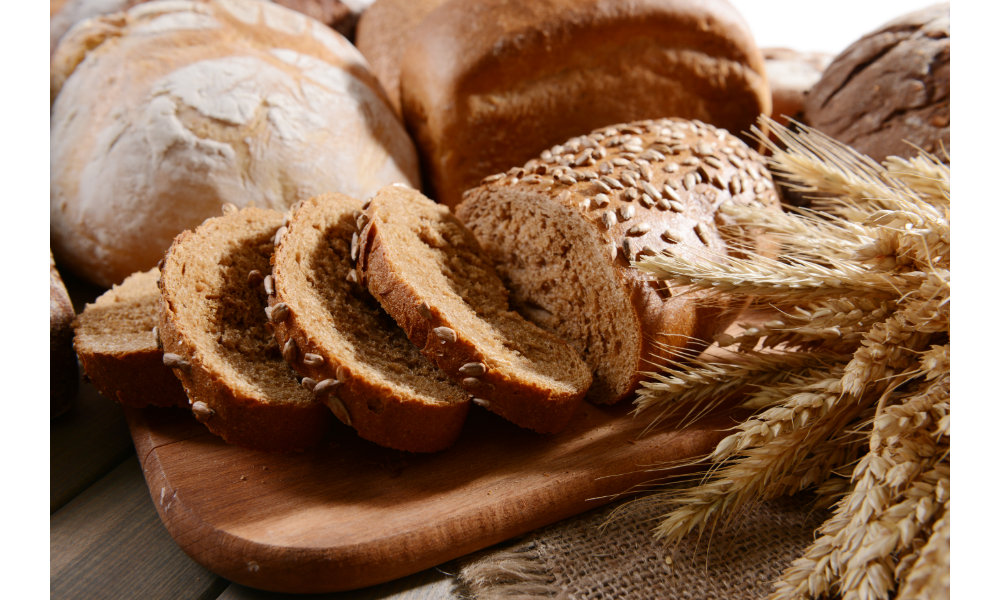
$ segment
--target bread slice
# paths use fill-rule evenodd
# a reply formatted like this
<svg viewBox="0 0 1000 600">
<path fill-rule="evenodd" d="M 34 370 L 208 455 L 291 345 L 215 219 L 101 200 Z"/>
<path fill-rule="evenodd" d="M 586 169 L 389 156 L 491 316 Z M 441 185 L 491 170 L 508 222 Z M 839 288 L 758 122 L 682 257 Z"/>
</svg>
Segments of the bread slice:
<svg viewBox="0 0 1000 600">
<path fill-rule="evenodd" d="M 542 433 L 557 432 L 566 426 L 592 381 L 586 365 L 567 344 L 508 309 L 507 292 L 473 236 L 444 206 L 436 204 L 418 192 L 404 186 L 388 186 L 379 191 L 359 220 L 360 226 L 358 267 L 369 290 L 428 358 L 477 397 L 475 402 L 519 425 Z"/>
<path fill-rule="evenodd" d="M 93 304 L 88 304 L 74 322 L 74 347 L 86 374 L 97 390 L 106 397 L 128 406 L 188 407 L 189 401 L 179 380 L 163 362 L 163 351 L 159 348 L 154 330 L 157 322 L 159 291 L 157 284 L 160 272 L 155 268 L 149 271 L 134 273 L 96 299 Z"/>
<path fill-rule="evenodd" d="M 560 336 L 580 353 L 594 373 L 594 383 L 587 397 L 590 402 L 611 404 L 630 397 L 645 375 L 663 361 L 701 352 L 715 334 L 723 332 L 744 306 L 739 301 L 702 303 L 695 294 L 677 294 L 631 266 L 641 256 L 670 248 L 689 259 L 738 253 L 741 244 L 752 244 L 760 251 L 762 240 L 733 239 L 723 227 L 728 217 L 719 209 L 724 203 L 765 205 L 780 211 L 774 184 L 761 157 L 730 133 L 705 123 L 674 118 L 614 125 L 566 141 L 520 167 L 486 178 L 480 186 L 469 191 L 455 214 L 476 235 L 512 295 L 512 304 L 539 325 Z"/>
<path fill-rule="evenodd" d="M 360 436 L 386 447 L 417 452 L 434 452 L 448 447 L 458 437 L 468 412 L 470 396 L 419 351 L 378 303 L 357 281 L 351 251 L 358 232 L 355 222 L 362 201 L 340 194 L 328 194 L 307 200 L 293 215 L 274 252 L 272 280 L 265 285 L 273 294 L 269 299 L 272 317 L 281 305 L 287 308 L 287 317 L 275 321 L 275 336 L 287 360 L 339 419 L 356 428 Z"/>
<path fill-rule="evenodd" d="M 282 225 L 282 213 L 270 210 L 231 207 L 223 217 L 209 218 L 193 232 L 186 231 L 177 236 L 167 253 L 161 270 L 159 332 L 165 352 L 164 359 L 177 375 L 192 402 L 193 413 L 214 433 L 231 443 L 250 449 L 274 452 L 302 450 L 317 443 L 329 428 L 331 412 L 298 382 L 295 372 L 283 359 L 265 309 L 268 297 L 255 279 L 268 271 L 275 233 Z"/>
</svg>

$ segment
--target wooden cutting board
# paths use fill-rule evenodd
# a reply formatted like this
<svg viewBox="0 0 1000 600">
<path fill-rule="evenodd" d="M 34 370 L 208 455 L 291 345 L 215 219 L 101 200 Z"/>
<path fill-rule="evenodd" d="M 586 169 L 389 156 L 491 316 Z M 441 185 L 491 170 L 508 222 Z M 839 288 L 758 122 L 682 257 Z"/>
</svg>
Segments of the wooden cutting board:
<svg viewBox="0 0 1000 600">
<path fill-rule="evenodd" d="M 633 418 L 629 402 L 615 407 L 598 407 L 585 403 L 568 428 L 560 434 L 543 436 L 517 427 L 484 410 L 473 410 L 456 445 L 437 454 L 421 455 L 385 449 L 364 440 L 339 423 L 319 448 L 304 454 L 275 455 L 255 452 L 228 445 L 183 411 L 172 409 L 127 409 L 130 428 L 154 504 L 169 532 L 186 553 L 217 575 L 251 587 L 284 592 L 328 592 L 360 588 L 405 576 L 597 507 L 667 474 L 664 470 L 649 472 L 651 466 L 707 454 L 734 424 L 733 416 L 719 415 L 682 430 L 662 425 L 643 436 L 649 417 Z"/>
</svg>

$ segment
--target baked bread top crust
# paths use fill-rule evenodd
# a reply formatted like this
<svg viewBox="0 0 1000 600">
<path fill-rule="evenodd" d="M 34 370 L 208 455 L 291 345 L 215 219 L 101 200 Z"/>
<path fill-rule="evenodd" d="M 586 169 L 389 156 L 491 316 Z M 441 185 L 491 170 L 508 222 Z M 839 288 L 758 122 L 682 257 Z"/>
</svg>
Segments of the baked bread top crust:
<svg viewBox="0 0 1000 600">
<path fill-rule="evenodd" d="M 694 2 L 679 0 L 638 0 L 627 2 L 608 0 L 454 0 L 438 8 L 413 31 L 402 62 L 400 84 L 404 118 L 421 154 L 430 197 L 454 207 L 463 191 L 475 186 L 480 178 L 522 163 L 556 143 L 609 124 L 661 117 L 699 119 L 738 134 L 747 131 L 761 113 L 770 115 L 771 105 L 763 60 L 744 21 L 726 0 Z"/>
</svg>

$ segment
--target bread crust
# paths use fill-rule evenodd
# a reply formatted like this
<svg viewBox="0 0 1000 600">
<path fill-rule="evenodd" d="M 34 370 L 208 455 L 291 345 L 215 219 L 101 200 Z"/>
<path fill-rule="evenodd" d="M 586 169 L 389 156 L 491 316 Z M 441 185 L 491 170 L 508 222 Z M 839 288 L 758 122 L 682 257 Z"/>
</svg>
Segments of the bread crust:
<svg viewBox="0 0 1000 600">
<path fill-rule="evenodd" d="M 412 32 L 434 10 L 448 1 L 446 0 L 379 0 L 362 14 L 357 25 L 355 44 L 368 61 L 374 74 L 383 87 L 393 108 L 398 115 L 402 116 L 402 111 L 399 84 L 401 63 Z"/>
<path fill-rule="evenodd" d="M 803 119 L 805 123 L 869 156 L 878 163 L 890 156 L 909 158 L 917 156 L 917 147 L 947 161 L 950 149 L 950 4 L 942 3 L 903 15 L 853 43 L 835 58 L 805 98 Z"/>
<path fill-rule="evenodd" d="M 94 304 L 88 304 L 74 322 L 74 347 L 87 376 L 99 393 L 126 406 L 188 407 L 190 403 L 180 382 L 171 370 L 163 364 L 163 351 L 159 349 L 152 329 L 158 315 L 159 291 L 157 286 L 158 268 L 145 272 L 135 273 L 97 299 Z M 113 330 L 102 324 L 104 311 L 122 314 L 115 320 L 122 320 Z M 141 316 L 124 314 L 126 304 L 143 313 Z"/>
<path fill-rule="evenodd" d="M 275 251 L 272 272 L 274 291 L 267 299 L 271 308 L 282 302 L 289 308 L 289 317 L 274 325 L 274 336 L 281 348 L 293 339 L 296 350 L 290 364 L 299 374 L 316 382 L 338 380 L 340 385 L 322 397 L 340 420 L 355 428 L 360 436 L 383 446 L 414 452 L 435 452 L 451 446 L 460 433 L 469 409 L 468 396 L 456 386 L 455 393 L 466 400 L 432 403 L 423 401 L 401 387 L 395 388 L 386 382 L 360 372 L 352 372 L 349 360 L 360 369 L 371 369 L 353 358 L 338 355 L 334 348 L 327 347 L 315 339 L 323 335 L 313 329 L 325 326 L 323 320 L 337 320 L 337 315 L 317 315 L 310 319 L 307 314 L 319 301 L 312 289 L 304 289 L 293 273 L 302 270 L 302 264 L 296 255 L 298 247 L 292 245 L 300 228 L 306 228 L 307 232 L 320 225 L 311 215 L 323 211 L 360 212 L 362 202 L 341 194 L 328 194 L 309 200 L 294 213 Z M 346 281 L 327 281 L 322 273 L 312 273 L 316 286 L 355 285 Z M 306 354 L 322 357 L 321 364 L 306 364 Z M 381 331 L 369 331 L 369 335 L 382 335 Z"/>
<path fill-rule="evenodd" d="M 295 402 L 274 403 L 262 392 L 248 393 L 230 383 L 228 370 L 217 365 L 210 347 L 204 347 L 197 340 L 205 325 L 192 321 L 189 305 L 182 297 L 182 283 L 188 263 L 219 264 L 223 247 L 231 240 L 236 225 L 244 225 L 270 237 L 281 225 L 283 215 L 275 211 L 247 208 L 219 218 L 209 219 L 194 232 L 186 231 L 177 236 L 165 257 L 161 275 L 158 329 L 165 351 L 178 356 L 187 366 L 172 369 L 197 409 L 200 402 L 208 409 L 194 412 L 211 432 L 231 443 L 248 449 L 269 452 L 300 451 L 317 444 L 329 429 L 330 411 L 299 386 L 293 371 L 287 366 L 287 380 L 267 383 L 278 385 L 295 398 Z M 267 319 L 264 311 L 265 299 L 261 295 L 259 310 L 245 318 L 262 327 Z M 204 289 L 204 295 L 216 292 Z"/>
<path fill-rule="evenodd" d="M 178 232 L 193 228 L 216 213 L 223 202 L 286 210 L 290 205 L 332 188 L 361 198 L 394 181 L 420 186 L 416 150 L 362 56 L 347 40 L 323 24 L 277 4 L 255 0 L 173 0 L 140 4 L 127 11 L 80 22 L 70 30 L 57 47 L 50 72 L 54 100 L 51 122 L 50 217 L 53 251 L 58 261 L 81 277 L 107 287 L 156 264 Z"/>
<path fill-rule="evenodd" d="M 400 87 L 404 118 L 420 152 L 429 196 L 455 207 L 463 191 L 475 186 L 480 177 L 523 163 L 550 145 L 601 126 L 647 118 L 678 116 L 711 122 L 738 134 L 749 129 L 760 113 L 770 114 L 771 106 L 763 60 L 744 21 L 725 0 L 690 2 L 679 0 L 536 0 L 520 2 L 505 0 L 454 0 L 436 10 L 413 31 L 401 66 Z"/>
<path fill-rule="evenodd" d="M 476 395 L 475 402 L 520 426 L 529 428 L 541 433 L 554 433 L 564 429 L 581 402 L 591 381 L 590 375 L 571 349 L 565 343 L 539 329 L 539 336 L 565 348 L 565 355 L 580 364 L 580 373 L 567 373 L 565 378 L 576 386 L 568 391 L 554 389 L 526 379 L 515 369 L 486 354 L 464 335 L 464 328 L 454 315 L 440 309 L 435 298 L 423 296 L 397 264 L 396 253 L 407 252 L 407 248 L 393 248 L 382 233 L 383 221 L 390 210 L 383 204 L 388 200 L 399 202 L 429 202 L 416 191 L 405 187 L 389 186 L 380 191 L 365 211 L 366 221 L 359 237 L 358 270 L 366 287 L 403 329 L 413 343 L 455 381 L 462 382 L 470 375 L 461 371 L 464 366 L 477 363 L 485 365 L 485 373 L 474 375 L 478 382 L 470 391 Z M 438 327 L 453 330 L 455 339 L 446 341 L 434 332 Z M 481 253 L 478 243 L 469 233 L 466 242 Z"/>
<path fill-rule="evenodd" d="M 742 203 L 759 202 L 774 210 L 780 210 L 774 186 L 761 158 L 736 137 L 705 123 L 666 119 L 616 125 L 565 142 L 519 168 L 488 177 L 480 186 L 468 192 L 466 200 L 456 209 L 456 215 L 474 232 L 514 296 L 554 314 L 553 324 L 535 318 L 536 322 L 561 336 L 587 359 L 596 376 L 587 400 L 612 404 L 631 396 L 646 373 L 669 360 L 679 360 L 692 351 L 697 354 L 712 337 L 730 325 L 745 305 L 703 305 L 692 295 L 678 296 L 630 266 L 630 260 L 671 247 L 679 254 L 693 260 L 702 252 L 733 253 L 717 226 L 727 221 L 718 208 L 727 201 Z M 531 265 L 522 244 L 511 243 L 504 232 L 489 224 L 496 214 L 503 214 L 514 201 L 551 220 L 549 229 L 575 225 L 579 238 L 561 238 L 564 246 L 591 244 L 608 250 L 593 255 L 595 261 L 585 267 L 593 272 L 609 263 L 613 267 L 612 292 L 595 302 L 578 306 L 581 318 L 599 320 L 616 319 L 627 341 L 615 358 L 629 363 L 612 371 L 571 328 L 577 315 L 561 312 L 552 301 L 537 291 L 546 284 L 531 267 L 518 271 L 509 265 Z M 672 197 L 664 188 L 671 180 L 673 193 L 683 212 L 670 205 Z M 617 306 L 625 306 L 626 314 L 606 314 Z M 587 296 L 588 289 L 582 284 L 573 296 Z M 690 189 L 686 186 L 688 176 L 700 178 Z M 733 178 L 739 180 L 739 194 L 733 189 Z M 648 193 L 650 187 L 662 197 L 658 199 Z M 625 222 L 622 211 L 633 211 Z M 567 278 L 552 285 L 567 285 Z M 749 175 L 751 166 L 758 176 Z"/>
</svg>

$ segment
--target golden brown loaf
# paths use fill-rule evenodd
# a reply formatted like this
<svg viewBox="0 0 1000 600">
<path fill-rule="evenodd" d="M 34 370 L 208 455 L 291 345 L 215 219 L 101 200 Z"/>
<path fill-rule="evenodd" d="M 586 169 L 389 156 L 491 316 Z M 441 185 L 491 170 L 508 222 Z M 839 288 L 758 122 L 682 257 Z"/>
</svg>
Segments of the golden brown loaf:
<svg viewBox="0 0 1000 600">
<path fill-rule="evenodd" d="M 361 436 L 384 446 L 415 452 L 433 452 L 447 447 L 458 437 L 468 411 L 470 397 L 411 343 L 404 332 L 358 282 L 351 254 L 357 249 L 356 215 L 362 207 L 361 201 L 340 194 L 327 194 L 306 201 L 280 232 L 269 279 L 256 277 L 268 293 L 275 338 L 286 360 L 304 377 L 303 382 L 340 420 L 354 427 Z"/>
<path fill-rule="evenodd" d="M 402 115 L 399 87 L 400 65 L 412 32 L 433 10 L 447 2 L 447 0 L 379 0 L 362 14 L 358 23 L 355 42 L 358 49 L 368 61 L 373 72 L 385 90 L 396 113 Z"/>
<path fill-rule="evenodd" d="M 76 356 L 73 349 L 73 324 L 75 313 L 67 291 L 50 252 L 50 361 L 49 365 L 50 377 L 50 419 L 69 411 L 75 399 L 78 388 L 79 376 Z"/>
<path fill-rule="evenodd" d="M 304 449 L 318 443 L 330 425 L 330 411 L 299 383 L 296 374 L 285 361 L 272 333 L 266 293 L 254 275 L 268 272 L 274 235 L 282 225 L 282 213 L 254 208 L 238 210 L 231 206 L 223 217 L 208 219 L 193 232 L 187 231 L 178 236 L 165 257 L 161 272 L 158 329 L 165 353 L 162 360 L 175 371 L 192 403 L 192 412 L 208 429 L 228 442 L 254 450 L 281 452 Z"/>
<path fill-rule="evenodd" d="M 763 60 L 744 21 L 726 0 L 691 2 L 680 0 L 453 0 L 434 11 L 411 34 L 401 66 L 400 85 L 404 118 L 417 144 L 431 197 L 451 207 L 459 203 L 462 192 L 476 185 L 481 177 L 519 165 L 556 143 L 614 123 L 661 117 L 699 119 L 738 134 L 747 131 L 761 113 L 770 114 L 771 107 Z"/>
<path fill-rule="evenodd" d="M 98 298 L 93 304 L 88 304 L 76 320 L 74 346 L 86 373 L 94 387 L 103 395 L 122 404 L 135 407 L 154 406 L 189 407 L 189 401 L 180 382 L 169 368 L 163 365 L 163 351 L 159 348 L 155 332 L 159 305 L 158 269 L 133 274 Z"/>
<path fill-rule="evenodd" d="M 677 358 L 682 351 L 703 347 L 697 340 L 709 340 L 727 327 L 741 307 L 702 306 L 690 296 L 674 296 L 668 286 L 660 288 L 629 265 L 638 256 L 674 247 L 691 259 L 704 252 L 733 253 L 716 224 L 725 221 L 718 208 L 725 202 L 760 203 L 778 210 L 775 188 L 761 158 L 733 135 L 702 122 L 666 119 L 606 127 L 558 145 L 519 168 L 487 177 L 456 210 L 456 215 L 473 231 L 511 293 L 511 304 L 542 327 L 557 334 L 581 354 L 595 378 L 587 398 L 596 403 L 614 403 L 633 393 L 644 373 L 667 358 Z M 658 348 L 657 344 L 667 344 L 673 351 Z"/>
<path fill-rule="evenodd" d="M 567 425 L 592 381 L 588 368 L 566 343 L 522 318 L 508 307 L 507 293 L 472 234 L 444 206 L 434 203 L 414 190 L 400 186 L 386 186 L 373 199 L 359 219 L 358 270 L 369 291 L 404 330 L 411 341 L 441 369 L 476 397 L 474 402 L 519 425 L 543 433 L 558 432 Z"/>
<path fill-rule="evenodd" d="M 175 235 L 202 222 L 226 202 L 285 210 L 293 203 L 332 190 L 363 198 L 392 181 L 419 186 L 418 163 L 413 145 L 359 52 L 344 38 L 321 23 L 276 4 L 254 0 L 179 0 L 139 4 L 126 12 L 84 21 L 67 33 L 55 51 L 50 72 L 55 100 L 51 117 L 50 224 L 55 258 L 85 279 L 108 286 L 157 263 Z"/>
</svg>

